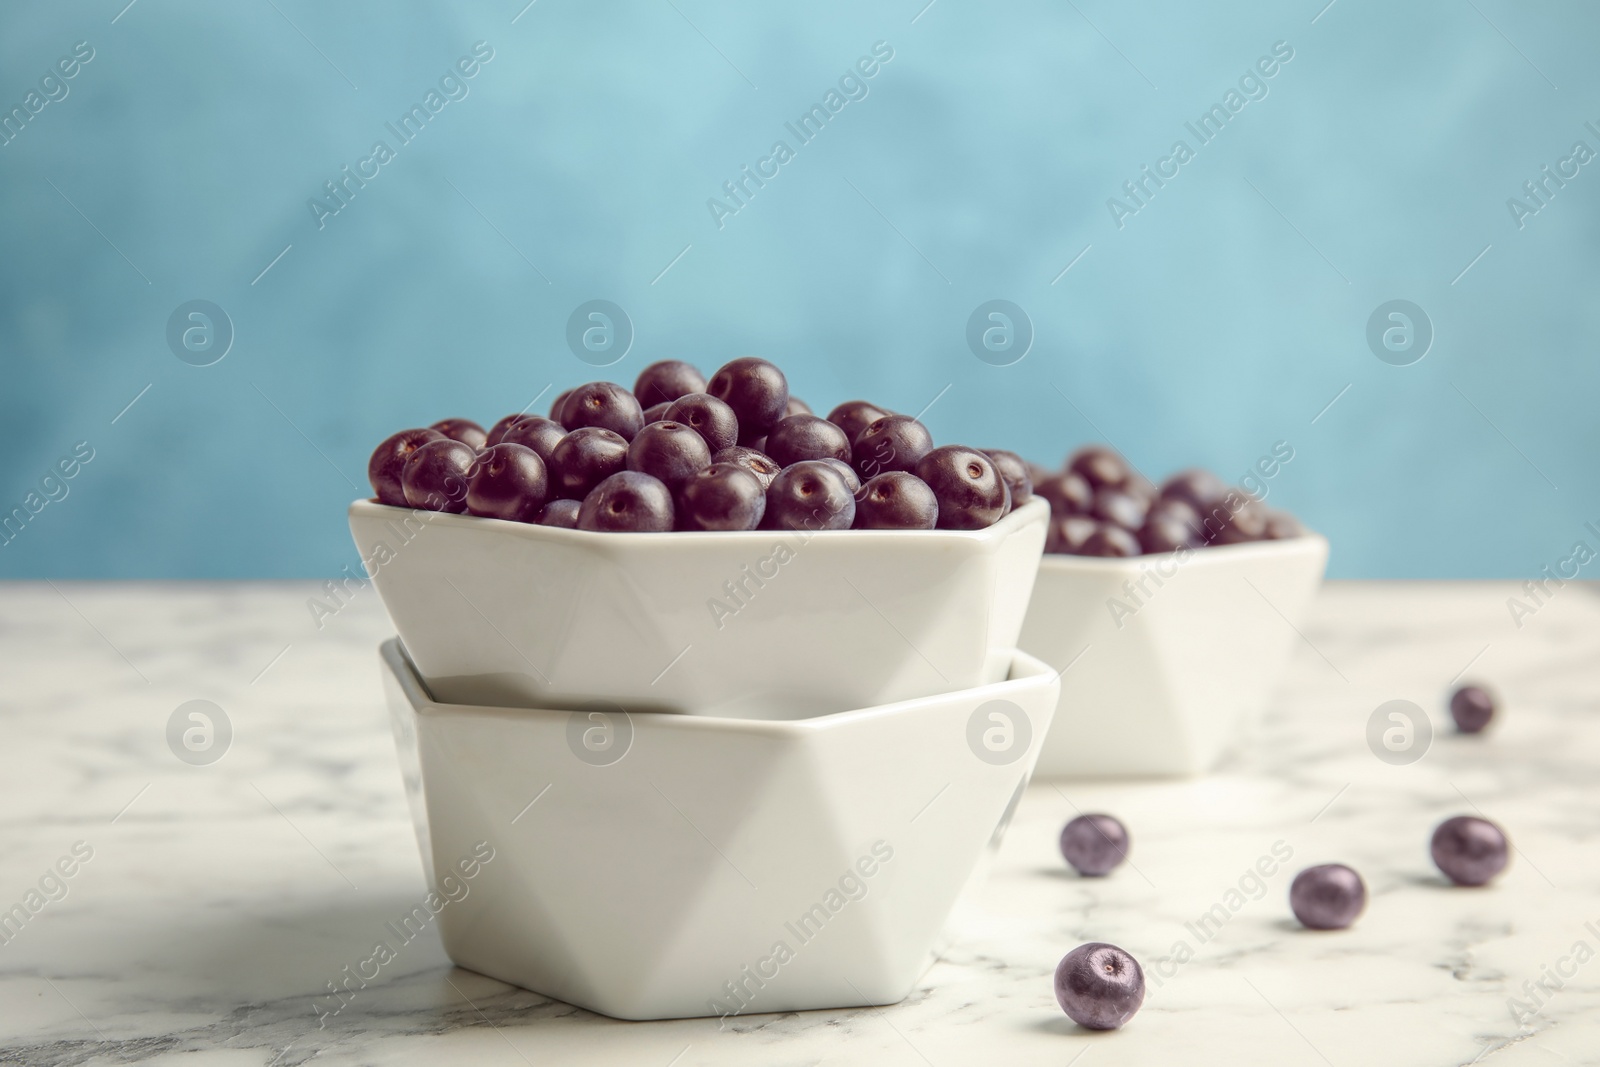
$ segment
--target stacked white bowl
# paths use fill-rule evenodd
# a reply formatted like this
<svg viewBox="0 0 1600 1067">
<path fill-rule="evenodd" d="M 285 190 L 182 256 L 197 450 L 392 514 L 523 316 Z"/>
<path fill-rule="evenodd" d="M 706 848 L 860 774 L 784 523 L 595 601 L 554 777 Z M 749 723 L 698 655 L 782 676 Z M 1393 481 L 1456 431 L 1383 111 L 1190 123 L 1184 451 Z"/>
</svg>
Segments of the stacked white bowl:
<svg viewBox="0 0 1600 1067">
<path fill-rule="evenodd" d="M 459 965 L 616 1018 L 647 1019 L 884 1004 L 902 999 L 927 967 L 949 915 L 997 845 L 1033 769 L 1058 702 L 1058 672 L 1016 648 L 1043 549 L 1048 507 L 1031 501 L 985 530 L 610 534 L 530 525 L 357 502 L 349 509 L 352 533 L 400 637 L 382 647 L 386 687 L 425 870 L 442 901 L 437 919 L 447 952 Z"/>
</svg>

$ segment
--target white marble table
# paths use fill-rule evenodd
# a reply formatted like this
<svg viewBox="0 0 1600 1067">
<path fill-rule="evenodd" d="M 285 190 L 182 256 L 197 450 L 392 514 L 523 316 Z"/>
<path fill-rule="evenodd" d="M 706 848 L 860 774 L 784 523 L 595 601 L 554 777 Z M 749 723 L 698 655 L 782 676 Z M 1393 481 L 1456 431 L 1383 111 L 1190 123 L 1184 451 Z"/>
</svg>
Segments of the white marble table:
<svg viewBox="0 0 1600 1067">
<path fill-rule="evenodd" d="M 0 786 L 0 907 L 40 905 L 0 946 L 0 1063 L 367 1064 L 383 1063 L 878 1064 L 1553 1064 L 1595 1062 L 1600 1048 L 1600 962 L 1572 956 L 1576 943 L 1600 950 L 1600 597 L 1573 583 L 1516 628 L 1506 607 L 1512 584 L 1342 584 L 1327 588 L 1269 718 L 1219 775 L 1193 782 L 1033 785 L 1020 808 L 978 913 L 906 1001 L 891 1008 L 656 1023 L 619 1023 L 450 967 L 431 930 L 321 1030 L 314 999 L 425 891 L 380 694 L 375 648 L 387 625 L 372 590 L 359 591 L 319 632 L 306 605 L 312 585 L 0 585 L 0 719 L 6 730 Z M 1491 735 L 1473 740 L 1442 731 L 1420 763 L 1391 767 L 1368 752 L 1365 722 L 1378 703 L 1400 696 L 1441 712 L 1441 695 L 1467 664 L 1501 689 L 1510 708 Z M 1154 971 L 1144 1009 L 1121 1033 L 1081 1032 L 1054 1007 L 1049 974 L 1060 955 L 1085 939 L 1120 943 Z M 1480 810 L 1509 828 L 1519 852 L 1498 885 L 1475 891 L 1445 888 L 1426 860 L 1430 828 L 1444 816 Z M 1289 920 L 1285 894 L 1294 869 L 1330 859 L 1350 862 L 1366 876 L 1373 898 L 1361 923 L 1347 933 L 1309 934 Z M 1074 809 L 1115 811 L 1134 833 L 1133 865 L 1100 882 L 1064 873 L 1053 839 Z M 191 698 L 216 701 L 232 721 L 232 747 L 217 764 L 191 767 L 172 755 L 164 731 L 174 708 Z M 1274 846 L 1293 855 L 1258 900 L 1228 892 Z M 1188 926 L 1218 903 L 1238 905 L 1205 941 Z M 1509 1002 L 1544 977 L 1538 1012 L 1516 1019 Z M 1158 966 L 1182 939 L 1194 958 Z"/>
</svg>

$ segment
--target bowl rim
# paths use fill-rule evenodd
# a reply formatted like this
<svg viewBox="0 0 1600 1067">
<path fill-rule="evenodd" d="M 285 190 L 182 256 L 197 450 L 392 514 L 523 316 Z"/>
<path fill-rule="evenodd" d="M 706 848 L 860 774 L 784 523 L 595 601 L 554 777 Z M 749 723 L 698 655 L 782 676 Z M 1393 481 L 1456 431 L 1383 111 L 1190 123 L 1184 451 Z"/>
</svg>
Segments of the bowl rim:
<svg viewBox="0 0 1600 1067">
<path fill-rule="evenodd" d="M 1041 659 L 1019 649 L 1011 649 L 1011 675 L 999 682 L 879 705 L 799 719 L 775 720 L 704 716 L 677 712 L 627 711 L 613 701 L 595 700 L 623 712 L 631 721 L 644 723 L 655 729 L 705 731 L 717 733 L 796 738 L 865 721 L 901 714 L 945 700 L 975 696 L 991 700 L 1058 684 L 1060 673 Z M 380 644 L 379 653 L 385 669 L 396 680 L 414 714 L 442 717 L 488 717 L 531 721 L 571 715 L 574 711 L 595 710 L 599 708 L 521 708 L 492 705 L 447 704 L 434 698 L 398 637 L 391 637 Z"/>
<path fill-rule="evenodd" d="M 1328 539 L 1319 532 L 1309 532 L 1290 538 L 1201 547 L 1193 550 L 1193 556 L 1181 566 L 1187 569 L 1200 565 L 1219 566 L 1256 560 L 1316 554 L 1326 555 L 1329 549 Z M 1173 559 L 1177 551 L 1126 557 L 1098 557 L 1046 552 L 1041 558 L 1040 574 L 1059 574 L 1113 572 L 1138 568 Z"/>
<path fill-rule="evenodd" d="M 513 536 L 528 541 L 577 546 L 668 545 L 688 547 L 700 545 L 748 546 L 769 543 L 773 537 L 808 533 L 807 531 L 763 529 L 739 531 L 598 532 L 517 522 L 461 513 L 437 512 L 382 504 L 372 497 L 353 500 L 348 509 L 349 519 L 421 515 L 427 523 Z M 1047 503 L 1036 496 L 988 527 L 975 530 L 868 530 L 858 529 L 815 531 L 824 543 L 869 543 L 914 538 L 914 543 L 930 545 L 997 541 L 1030 524 L 1044 525 L 1050 516 Z"/>
</svg>

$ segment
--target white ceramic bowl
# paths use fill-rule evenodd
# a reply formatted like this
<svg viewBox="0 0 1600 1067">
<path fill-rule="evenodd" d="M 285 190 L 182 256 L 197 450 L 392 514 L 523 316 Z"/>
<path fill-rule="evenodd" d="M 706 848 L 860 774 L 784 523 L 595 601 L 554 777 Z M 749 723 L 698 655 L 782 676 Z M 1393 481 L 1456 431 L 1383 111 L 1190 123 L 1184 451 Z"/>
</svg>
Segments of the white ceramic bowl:
<svg viewBox="0 0 1600 1067">
<path fill-rule="evenodd" d="M 904 998 L 924 971 L 947 917 L 986 855 L 996 848 L 1029 776 L 1056 704 L 1055 672 L 1031 657 L 1013 653 L 1009 680 L 947 695 L 790 722 L 672 715 L 468 707 L 434 703 L 396 640 L 382 646 L 385 683 L 409 799 L 445 949 L 458 965 L 618 1019 L 653 1019 L 889 1004 Z"/>
<path fill-rule="evenodd" d="M 981 531 L 833 531 L 811 535 L 783 532 L 608 534 L 401 509 L 360 500 L 350 507 L 351 531 L 404 645 L 434 695 L 452 703 L 560 708 L 600 698 L 629 710 L 779 719 L 843 711 L 982 685 L 1004 679 L 1021 627 L 1044 542 L 1049 508 L 1034 501 Z"/>
<path fill-rule="evenodd" d="M 1196 775 L 1210 770 L 1242 727 L 1260 714 L 1284 670 L 1324 573 L 1329 544 L 1318 534 L 1293 539 L 1203 548 L 1182 557 L 1173 554 L 1111 559 L 1052 554 L 1043 557 L 1019 647 L 1062 671 L 1059 711 L 1037 767 L 1040 777 L 1123 777 Z"/>
</svg>

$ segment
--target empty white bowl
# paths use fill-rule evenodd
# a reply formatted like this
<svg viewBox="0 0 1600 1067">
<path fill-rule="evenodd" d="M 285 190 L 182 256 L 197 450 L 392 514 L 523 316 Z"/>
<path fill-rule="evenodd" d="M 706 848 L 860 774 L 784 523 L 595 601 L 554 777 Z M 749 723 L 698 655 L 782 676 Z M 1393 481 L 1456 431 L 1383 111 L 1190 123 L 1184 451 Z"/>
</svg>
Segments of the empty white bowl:
<svg viewBox="0 0 1600 1067">
<path fill-rule="evenodd" d="M 1018 638 L 1043 546 L 1049 508 L 1034 500 L 986 530 L 668 533 L 636 534 L 598 533 L 403 509 L 360 500 L 350 507 L 351 532 L 404 645 L 433 694 L 449 703 L 566 708 L 591 699 L 609 699 L 629 711 L 659 710 L 708 715 L 782 719 L 854 709 L 987 684 L 1004 679 Z"/>
<path fill-rule="evenodd" d="M 1195 549 L 1185 559 L 1173 554 L 1108 559 L 1054 554 L 1043 556 L 1019 647 L 1064 672 L 1061 677 L 1060 708 L 1036 770 L 1041 777 L 1122 777 L 1195 775 L 1209 771 L 1244 725 L 1259 716 L 1283 672 L 1323 576 L 1329 544 L 1318 534 L 1298 538 Z"/>
<path fill-rule="evenodd" d="M 946 918 L 1015 811 L 1056 705 L 1055 673 L 1031 656 L 1013 653 L 1009 680 L 942 696 L 788 722 L 662 714 L 469 707 L 434 702 L 396 640 L 382 646 L 385 683 L 409 799 L 445 950 L 461 966 L 615 1018 L 649 1019 L 789 1011 L 892 1003 L 903 998 L 924 971 Z"/>
</svg>

